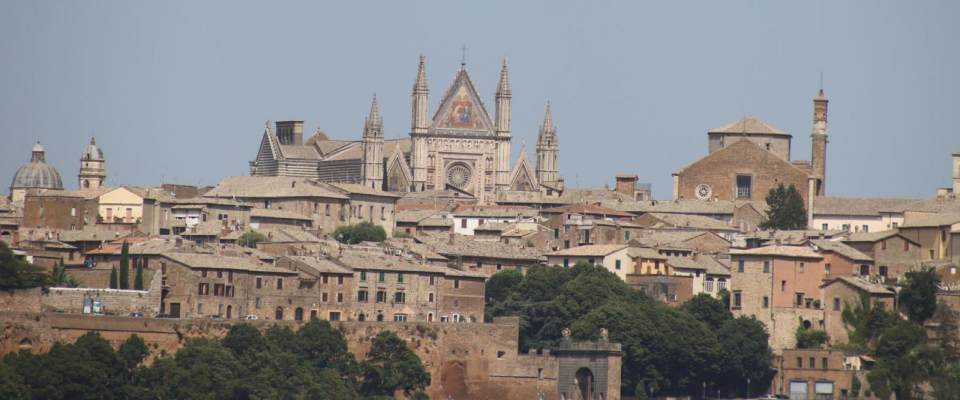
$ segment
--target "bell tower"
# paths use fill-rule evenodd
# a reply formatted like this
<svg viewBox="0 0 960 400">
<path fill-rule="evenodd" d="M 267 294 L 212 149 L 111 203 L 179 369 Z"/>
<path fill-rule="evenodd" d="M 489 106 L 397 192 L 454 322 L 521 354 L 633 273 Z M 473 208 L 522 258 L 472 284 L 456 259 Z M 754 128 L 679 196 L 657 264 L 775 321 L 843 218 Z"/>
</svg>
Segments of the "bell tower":
<svg viewBox="0 0 960 400">
<path fill-rule="evenodd" d="M 428 152 L 426 135 L 429 129 L 429 122 L 427 117 L 428 107 L 428 89 L 425 74 L 425 57 L 420 55 L 417 76 L 412 92 L 412 104 L 411 139 L 412 143 L 411 158 L 413 181 L 413 191 L 424 191 L 427 175 Z"/>
<path fill-rule="evenodd" d="M 362 140 L 362 162 L 363 168 L 362 173 L 363 185 L 375 189 L 382 189 L 383 183 L 383 126 L 377 103 L 376 95 L 374 94 L 371 104 L 370 112 L 365 122 Z"/>
<path fill-rule="evenodd" d="M 827 129 L 827 120 L 828 100 L 825 96 L 823 89 L 821 88 L 818 94 L 813 100 L 814 104 L 813 125 L 811 136 L 812 146 L 812 151 L 811 160 L 814 183 L 813 194 L 816 196 L 824 196 L 826 184 L 826 156 L 828 140 Z"/>
<path fill-rule="evenodd" d="M 511 118 L 512 96 L 509 80 L 507 61 L 504 57 L 502 64 L 499 82 L 495 97 L 496 99 L 496 121 L 495 125 L 496 143 L 496 187 L 498 191 L 508 190 L 510 185 L 509 178 L 510 167 L 509 167 L 511 137 Z"/>
<path fill-rule="evenodd" d="M 102 151 L 97 145 L 94 137 L 91 137 L 89 144 L 86 147 L 81 157 L 78 178 L 78 187 L 81 189 L 97 189 L 104 186 L 106 177 L 105 162 L 104 156 Z"/>
<path fill-rule="evenodd" d="M 546 107 L 543 124 L 540 128 L 536 150 L 537 154 L 537 163 L 536 170 L 537 178 L 540 183 L 555 183 L 559 181 L 559 145 L 555 127 L 553 122 L 551 106 L 548 100 Z"/>
</svg>

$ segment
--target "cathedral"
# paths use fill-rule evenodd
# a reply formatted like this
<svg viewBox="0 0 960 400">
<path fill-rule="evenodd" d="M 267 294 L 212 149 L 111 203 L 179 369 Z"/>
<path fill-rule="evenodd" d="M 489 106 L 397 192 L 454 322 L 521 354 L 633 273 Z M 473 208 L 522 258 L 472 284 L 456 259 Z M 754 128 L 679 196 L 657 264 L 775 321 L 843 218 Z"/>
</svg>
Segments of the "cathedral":
<svg viewBox="0 0 960 400">
<path fill-rule="evenodd" d="M 359 141 L 331 139 L 318 130 L 304 141 L 303 121 L 278 121 L 272 126 L 267 123 L 256 159 L 250 162 L 250 175 L 255 176 L 294 176 L 312 178 L 327 182 L 358 183 L 372 188 L 395 192 L 452 191 L 475 198 L 479 204 L 493 203 L 498 193 L 516 192 L 535 193 L 558 193 L 563 190 L 563 181 L 559 174 L 559 145 L 551 111 L 548 102 L 536 149 L 536 166 L 531 165 L 524 148 L 511 168 L 510 160 L 512 136 L 511 123 L 512 96 L 506 60 L 502 64 L 492 119 L 471 79 L 463 62 L 434 112 L 432 119 L 428 119 L 428 88 L 424 58 L 421 55 L 415 82 L 412 89 L 412 114 L 409 137 L 400 139 L 385 139 L 383 125 L 375 95 Z"/>
</svg>

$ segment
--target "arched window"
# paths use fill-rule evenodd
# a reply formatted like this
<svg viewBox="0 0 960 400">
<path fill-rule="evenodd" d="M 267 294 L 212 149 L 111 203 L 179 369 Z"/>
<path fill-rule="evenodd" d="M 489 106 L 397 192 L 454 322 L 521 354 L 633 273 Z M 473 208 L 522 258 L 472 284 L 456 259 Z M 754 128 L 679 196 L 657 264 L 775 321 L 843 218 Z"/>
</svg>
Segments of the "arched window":
<svg viewBox="0 0 960 400">
<path fill-rule="evenodd" d="M 383 314 L 378 314 L 376 318 L 377 322 L 381 322 L 385 319 L 384 318 Z"/>
<path fill-rule="evenodd" d="M 83 182 L 83 186 L 84 188 L 88 188 L 90 187 L 89 182 L 88 180 L 84 180 Z"/>
<path fill-rule="evenodd" d="M 357 318 L 359 322 L 360 321 L 363 322 L 366 318 L 365 314 L 361 313 L 360 313 Z"/>
<path fill-rule="evenodd" d="M 301 307 L 297 307 L 295 310 L 295 320 L 298 321 L 302 321 L 304 316 L 304 311 Z"/>
<path fill-rule="evenodd" d="M 276 309 L 275 314 L 275 319 L 278 320 L 283 320 L 283 316 L 284 312 L 283 308 L 278 306 Z"/>
</svg>

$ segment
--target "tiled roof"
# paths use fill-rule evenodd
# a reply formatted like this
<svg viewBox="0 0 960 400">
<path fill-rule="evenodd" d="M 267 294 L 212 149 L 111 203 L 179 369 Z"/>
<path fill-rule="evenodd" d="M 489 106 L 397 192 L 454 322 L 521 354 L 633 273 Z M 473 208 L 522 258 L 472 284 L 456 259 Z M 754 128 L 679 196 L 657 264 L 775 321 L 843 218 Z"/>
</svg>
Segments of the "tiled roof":
<svg viewBox="0 0 960 400">
<path fill-rule="evenodd" d="M 669 257 L 667 263 L 676 268 L 702 270 L 711 275 L 729 276 L 730 272 L 728 268 L 714 258 L 709 256 L 699 255 L 695 257 Z"/>
<path fill-rule="evenodd" d="M 699 215 L 663 213 L 648 213 L 645 214 L 664 222 L 666 225 L 679 228 L 686 228 L 704 230 L 736 231 L 738 229 L 731 227 L 728 223 L 716 219 Z"/>
<path fill-rule="evenodd" d="M 824 283 L 820 287 L 825 287 L 838 282 L 842 282 L 868 293 L 872 294 L 893 296 L 896 292 L 880 284 L 869 282 L 859 278 L 851 277 L 841 276 Z"/>
<path fill-rule="evenodd" d="M 109 241 L 125 237 L 131 234 L 130 232 L 122 232 L 96 228 L 95 226 L 88 226 L 81 230 L 70 230 L 60 231 L 58 235 L 59 240 L 67 242 L 96 241 Z"/>
<path fill-rule="evenodd" d="M 313 160 L 318 160 L 323 159 L 313 146 L 303 145 L 281 145 L 280 148 L 282 155 L 286 158 L 304 159 Z"/>
<path fill-rule="evenodd" d="M 823 250 L 834 252 L 855 261 L 873 261 L 873 258 L 846 244 L 841 241 L 837 241 L 822 239 L 816 239 L 809 241 L 814 245 Z"/>
<path fill-rule="evenodd" d="M 222 222 L 212 220 L 199 223 L 181 233 L 181 236 L 219 236 L 224 230 Z"/>
<path fill-rule="evenodd" d="M 326 183 L 335 189 L 348 194 L 360 194 L 374 196 L 398 198 L 402 196 L 395 193 L 388 192 L 371 188 L 365 185 L 345 183 Z"/>
<path fill-rule="evenodd" d="M 395 217 L 395 221 L 398 223 L 417 223 L 428 218 L 443 214 L 443 212 L 438 210 L 405 210 L 396 212 Z"/>
<path fill-rule="evenodd" d="M 239 257 L 219 256 L 211 254 L 164 252 L 161 255 L 191 268 L 202 268 L 232 270 L 269 273 L 296 274 L 295 271 L 259 264 L 254 260 L 244 257 Z"/>
<path fill-rule="evenodd" d="M 960 198 L 942 197 L 933 197 L 935 198 L 922 199 L 888 210 L 882 210 L 889 212 L 901 212 L 911 211 L 922 212 L 939 213 L 943 212 L 950 213 L 960 213 Z"/>
<path fill-rule="evenodd" d="M 290 259 L 310 268 L 316 273 L 352 274 L 354 272 L 350 269 L 342 266 L 325 257 L 299 256 L 284 256 L 280 258 Z"/>
<path fill-rule="evenodd" d="M 418 222 L 418 226 L 423 227 L 452 227 L 454 223 L 452 219 L 445 218 L 439 217 L 433 217 L 424 219 Z"/>
<path fill-rule="evenodd" d="M 722 238 L 710 232 L 705 231 L 687 230 L 643 230 L 632 240 L 644 246 L 659 248 L 667 247 L 682 248 L 688 248 L 690 247 L 682 243 L 703 235 L 712 235 L 722 239 Z"/>
<path fill-rule="evenodd" d="M 732 249 L 728 252 L 732 255 L 757 255 L 778 256 L 804 258 L 812 258 L 821 259 L 824 257 L 806 245 L 800 246 L 774 245 L 769 245 L 761 247 L 749 249 Z"/>
<path fill-rule="evenodd" d="M 620 211 L 610 208 L 595 204 L 585 203 L 580 203 L 544 209 L 540 212 L 543 214 L 552 214 L 569 213 L 591 215 L 600 215 L 604 216 L 629 218 L 635 216 L 627 212 Z"/>
<path fill-rule="evenodd" d="M 653 248 L 647 247 L 636 247 L 632 246 L 628 248 L 628 253 L 631 257 L 647 259 L 664 260 L 668 259 L 663 255 L 657 250 Z"/>
<path fill-rule="evenodd" d="M 274 229 L 270 229 L 258 230 L 268 237 L 268 242 L 275 243 L 293 242 L 302 243 L 319 243 L 325 241 L 318 237 L 302 229 L 294 228 L 278 228 Z"/>
<path fill-rule="evenodd" d="M 451 213 L 454 217 L 488 217 L 492 218 L 497 217 L 509 218 L 524 217 L 533 217 L 538 214 L 536 210 L 523 207 L 461 207 Z"/>
<path fill-rule="evenodd" d="M 416 263 L 412 259 L 387 253 L 383 248 L 362 249 L 345 246 L 343 252 L 336 257 L 334 257 L 335 261 L 349 268 L 354 269 L 412 272 L 435 273 L 451 276 L 482 278 L 486 277 L 482 272 L 465 271 L 443 266 Z"/>
<path fill-rule="evenodd" d="M 903 228 L 926 227 L 935 227 L 951 225 L 958 223 L 960 223 L 960 213 L 940 213 L 938 214 L 931 214 L 909 215 L 905 218 L 904 223 L 899 226 Z"/>
<path fill-rule="evenodd" d="M 453 243 L 450 242 L 450 235 L 445 234 L 437 235 L 422 234 L 417 236 L 416 240 L 429 246 L 438 253 L 448 258 L 455 258 L 459 256 L 532 261 L 536 262 L 542 259 L 540 252 L 536 248 L 521 247 L 517 245 L 504 243 L 497 241 L 478 241 L 471 236 L 453 235 Z"/>
<path fill-rule="evenodd" d="M 840 230 L 819 231 L 817 230 L 777 230 L 775 231 L 759 231 L 745 235 L 746 239 L 755 239 L 768 242 L 773 241 L 778 241 L 782 244 L 787 244 L 798 245 L 804 243 L 808 240 L 813 238 L 817 238 L 822 235 L 826 238 L 831 238 L 847 233 Z"/>
<path fill-rule="evenodd" d="M 709 130 L 708 133 L 727 133 L 781 135 L 785 135 L 790 136 L 787 132 L 781 129 L 774 127 L 754 116 L 745 116 L 745 117 L 720 127 Z"/>
<path fill-rule="evenodd" d="M 897 236 L 916 244 L 916 242 L 910 239 L 900 235 L 898 230 L 893 229 L 891 230 L 873 232 L 856 232 L 850 233 L 842 240 L 845 242 L 869 242 L 871 243 Z"/>
<path fill-rule="evenodd" d="M 546 254 L 549 256 L 606 256 L 621 250 L 626 249 L 628 245 L 608 244 L 602 245 L 588 245 L 573 247 L 552 252 Z"/>
<path fill-rule="evenodd" d="M 348 197 L 342 194 L 315 184 L 306 179 L 302 178 L 278 176 L 274 177 L 252 176 L 227 177 L 203 196 L 206 197 L 237 198 L 271 198 L 294 197 L 316 197 L 338 199 L 347 199 Z"/>
<path fill-rule="evenodd" d="M 625 202 L 616 208 L 635 213 L 645 213 L 649 212 L 662 213 L 699 214 L 724 215 L 733 215 L 737 208 L 747 205 L 752 206 L 760 212 L 764 212 L 766 203 L 745 201 L 713 200 L 707 201 L 692 199 L 680 199 L 671 201 L 659 201 L 655 200 L 643 201 Z"/>
<path fill-rule="evenodd" d="M 859 198 L 837 197 L 816 197 L 814 201 L 814 215 L 834 215 L 867 216 L 879 216 L 881 211 L 890 210 L 901 209 L 909 204 L 917 202 L 917 199 L 887 198 Z"/>
<path fill-rule="evenodd" d="M 333 141 L 337 144 L 330 147 L 336 147 L 336 150 L 324 151 L 324 154 L 327 154 L 327 160 L 339 160 L 362 159 L 362 146 L 360 141 L 354 141 L 344 145 L 340 145 L 344 141 Z M 400 139 L 385 139 L 383 142 L 383 153 L 387 157 L 393 153 L 395 148 L 399 147 L 400 153 L 410 153 L 412 143 L 409 138 L 402 138 Z"/>
</svg>

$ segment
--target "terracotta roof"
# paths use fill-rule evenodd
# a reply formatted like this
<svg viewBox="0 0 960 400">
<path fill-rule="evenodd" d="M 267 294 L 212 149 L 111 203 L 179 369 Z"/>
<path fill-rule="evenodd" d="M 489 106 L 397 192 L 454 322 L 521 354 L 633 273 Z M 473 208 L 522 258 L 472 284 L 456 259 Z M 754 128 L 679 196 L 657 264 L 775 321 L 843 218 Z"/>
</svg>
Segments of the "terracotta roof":
<svg viewBox="0 0 960 400">
<path fill-rule="evenodd" d="M 846 233 L 845 231 L 839 230 L 820 231 L 816 230 L 778 230 L 774 231 L 758 231 L 743 236 L 747 239 L 756 239 L 767 242 L 774 241 L 780 241 L 781 244 L 795 245 L 804 244 L 808 239 L 817 238 L 822 234 L 826 238 L 832 238 Z"/>
<path fill-rule="evenodd" d="M 259 230 L 257 231 L 267 236 L 270 243 L 283 243 L 287 242 L 308 243 L 316 243 L 325 242 L 325 241 L 305 230 L 296 228 L 279 228 L 275 229 L 267 229 Z"/>
<path fill-rule="evenodd" d="M 488 241 L 476 240 L 471 236 L 453 235 L 453 243 L 450 243 L 450 235 L 445 234 L 435 235 L 423 234 L 417 236 L 416 240 L 429 246 L 438 253 L 448 258 L 455 258 L 459 256 L 517 260 L 537 262 L 542 259 L 540 251 L 534 248 L 522 247 L 497 241 Z"/>
<path fill-rule="evenodd" d="M 269 273 L 296 274 L 295 271 L 270 266 L 262 265 L 251 259 L 244 257 L 239 257 L 219 256 L 211 254 L 181 253 L 173 252 L 165 252 L 160 255 L 182 264 L 190 268 L 202 268 L 217 269 L 234 270 Z"/>
<path fill-rule="evenodd" d="M 374 196 L 395 198 L 399 198 L 402 196 L 395 193 L 388 192 L 368 187 L 368 186 L 359 184 L 341 183 L 326 183 L 336 190 L 349 194 L 360 194 Z"/>
<path fill-rule="evenodd" d="M 487 276 L 481 272 L 465 271 L 443 266 L 417 263 L 405 257 L 387 253 L 386 249 L 378 248 L 372 248 L 364 249 L 353 246 L 344 246 L 343 252 L 333 259 L 346 267 L 353 269 L 414 272 L 443 274 L 448 276 L 482 278 Z"/>
<path fill-rule="evenodd" d="M 706 201 L 694 199 L 681 199 L 670 201 L 661 201 L 655 200 L 643 201 L 625 202 L 618 206 L 618 209 L 635 213 L 644 213 L 648 212 L 665 213 L 696 214 L 727 215 L 733 215 L 736 210 L 740 207 L 747 206 L 751 206 L 762 213 L 766 209 L 766 205 L 762 202 L 719 200 L 712 200 Z"/>
<path fill-rule="evenodd" d="M 284 158 L 292 158 L 301 159 L 318 160 L 323 159 L 313 146 L 303 145 L 280 145 L 281 152 Z"/>
<path fill-rule="evenodd" d="M 454 223 L 452 219 L 445 218 L 439 217 L 433 218 L 427 218 L 418 222 L 418 226 L 423 227 L 451 227 Z"/>
<path fill-rule="evenodd" d="M 700 255 L 694 257 L 669 257 L 667 263 L 675 268 L 702 270 L 711 275 L 730 276 L 730 269 L 712 257 Z"/>
<path fill-rule="evenodd" d="M 844 242 L 869 242 L 871 243 L 897 236 L 901 237 L 903 239 L 915 244 L 920 244 L 900 234 L 898 230 L 891 230 L 872 232 L 857 232 L 849 233 L 846 238 L 843 239 Z"/>
<path fill-rule="evenodd" d="M 667 260 L 667 257 L 659 253 L 659 251 L 653 248 L 647 247 L 636 247 L 632 246 L 628 248 L 628 253 L 631 257 L 647 259 L 663 260 Z"/>
<path fill-rule="evenodd" d="M 218 236 L 224 231 L 223 222 L 211 220 L 209 221 L 201 222 L 181 233 L 181 236 Z"/>
<path fill-rule="evenodd" d="M 438 210 L 405 210 L 396 212 L 395 217 L 395 221 L 398 223 L 417 223 L 425 219 L 444 214 L 443 212 Z"/>
<path fill-rule="evenodd" d="M 332 261 L 330 259 L 323 257 L 299 256 L 283 256 L 279 259 L 289 259 L 309 268 L 314 272 L 314 276 L 324 273 L 343 274 L 353 274 L 352 270 Z"/>
<path fill-rule="evenodd" d="M 802 258 L 811 258 L 822 259 L 822 256 L 808 246 L 769 245 L 761 247 L 749 249 L 732 249 L 728 252 L 732 255 L 755 255 L 778 256 Z"/>
<path fill-rule="evenodd" d="M 684 171 L 693 166 L 706 160 L 723 157 L 727 152 L 736 152 L 736 154 L 743 156 L 741 153 L 748 153 L 752 152 L 751 157 L 758 157 L 758 162 L 763 162 L 763 158 L 770 160 L 770 162 L 782 165 L 787 168 L 808 176 L 810 171 L 781 158 L 770 151 L 764 149 L 758 144 L 752 140 L 736 140 L 735 142 L 721 149 L 712 152 L 699 159 L 692 162 L 675 171 L 673 175 L 682 175 Z"/>
<path fill-rule="evenodd" d="M 240 198 L 272 198 L 295 197 L 316 197 L 338 199 L 348 199 L 345 195 L 315 184 L 306 179 L 302 178 L 278 176 L 274 177 L 252 176 L 227 177 L 215 187 L 206 193 L 203 197 Z"/>
<path fill-rule="evenodd" d="M 873 258 L 846 244 L 841 241 L 837 241 L 822 239 L 817 239 L 809 241 L 822 250 L 834 252 L 855 261 L 873 261 Z"/>
<path fill-rule="evenodd" d="M 548 256 L 606 256 L 629 247 L 626 245 L 610 244 L 598 245 L 587 245 L 568 248 L 545 254 Z"/>
<path fill-rule="evenodd" d="M 648 230 L 642 231 L 635 237 L 631 240 L 644 246 L 659 248 L 670 247 L 688 248 L 690 247 L 682 243 L 703 235 L 712 235 L 724 240 L 723 238 L 711 232 L 706 231 L 686 230 Z"/>
<path fill-rule="evenodd" d="M 912 211 L 938 213 L 944 212 L 951 213 L 960 213 L 960 198 L 942 197 L 933 197 L 935 198 L 922 199 L 888 210 L 882 210 L 889 212 L 901 212 Z"/>
<path fill-rule="evenodd" d="M 553 214 L 568 213 L 617 217 L 629 218 L 634 216 L 633 214 L 595 204 L 585 203 L 580 203 L 544 209 L 540 212 L 543 214 Z"/>
<path fill-rule="evenodd" d="M 752 116 L 745 116 L 745 117 L 720 127 L 709 130 L 708 133 L 724 133 L 753 134 L 776 135 L 783 135 L 790 136 L 786 131 L 772 126 L 756 117 Z"/>
<path fill-rule="evenodd" d="M 817 197 L 814 201 L 814 215 L 841 215 L 864 216 L 878 216 L 882 211 L 889 210 L 901 209 L 908 204 L 915 203 L 917 199 L 885 198 L 858 198 L 836 197 Z"/>
<path fill-rule="evenodd" d="M 501 217 L 505 218 L 528 217 L 534 217 L 538 214 L 536 210 L 523 207 L 461 207 L 451 213 L 454 217 Z"/>
<path fill-rule="evenodd" d="M 858 289 L 871 294 L 883 295 L 887 295 L 891 296 L 896 295 L 894 291 L 882 285 L 866 281 L 865 280 L 853 277 L 840 276 L 821 285 L 821 288 L 831 285 L 837 282 L 845 283 Z"/>
<path fill-rule="evenodd" d="M 71 230 L 59 231 L 58 236 L 59 240 L 66 242 L 97 241 L 109 241 L 125 237 L 131 234 L 131 232 L 126 232 L 112 231 L 87 225 L 81 230 Z"/>
</svg>

